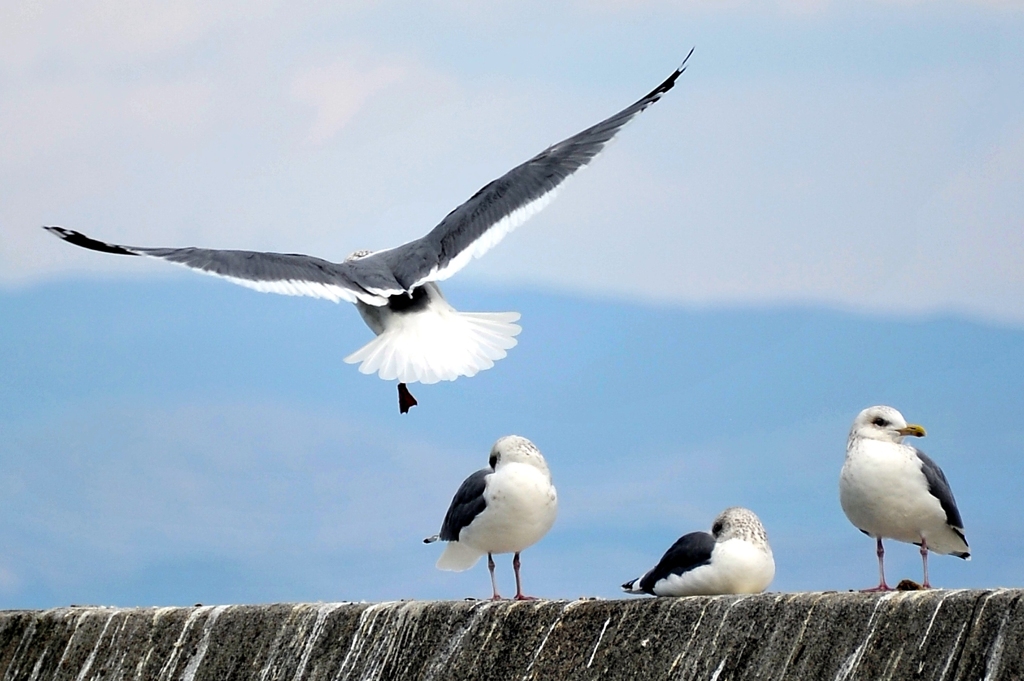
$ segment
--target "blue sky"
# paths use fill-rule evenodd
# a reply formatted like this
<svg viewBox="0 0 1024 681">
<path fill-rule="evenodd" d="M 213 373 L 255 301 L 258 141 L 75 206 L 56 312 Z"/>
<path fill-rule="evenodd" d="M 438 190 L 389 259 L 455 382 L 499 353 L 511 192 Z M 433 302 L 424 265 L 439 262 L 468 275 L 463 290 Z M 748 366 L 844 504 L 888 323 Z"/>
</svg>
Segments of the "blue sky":
<svg viewBox="0 0 1024 681">
<path fill-rule="evenodd" d="M 405 417 L 397 413 L 393 385 L 357 373 L 339 358 L 369 336 L 352 309 L 317 300 L 267 296 L 187 273 L 170 281 L 54 283 L 0 297 L 0 435 L 4 443 L 0 585 L 7 606 L 42 606 L 83 602 L 119 604 L 460 597 L 488 594 L 485 567 L 460 575 L 435 571 L 436 549 L 419 541 L 436 530 L 459 482 L 485 463 L 490 445 L 499 434 L 526 433 L 547 453 L 560 494 L 561 514 L 549 537 L 523 555 L 528 589 L 548 597 L 616 596 L 618 585 L 652 562 L 680 533 L 707 527 L 718 510 L 737 503 L 756 509 L 768 527 L 778 563 L 776 590 L 841 589 L 869 586 L 875 575 L 873 545 L 847 522 L 838 505 L 837 482 L 850 421 L 863 406 L 893 403 L 930 432 L 919 444 L 945 468 L 958 498 L 975 557 L 969 564 L 947 556 L 933 559 L 933 582 L 945 586 L 1017 585 L 1024 562 L 1019 507 L 1024 470 L 1019 444 L 1024 436 L 1024 331 L 943 316 L 910 320 L 812 308 L 687 308 L 601 301 L 524 290 L 453 285 L 449 297 L 463 309 L 520 309 L 524 314 L 522 342 L 505 360 L 473 379 L 416 389 L 422 404 Z M 915 547 L 891 545 L 890 578 L 920 576 Z M 510 566 L 502 559 L 502 583 L 510 590 Z"/>
<path fill-rule="evenodd" d="M 545 596 L 614 595 L 617 585 L 650 564 L 678 534 L 706 526 L 725 505 L 748 504 L 763 516 L 777 551 L 779 589 L 856 588 L 874 579 L 872 547 L 842 517 L 835 488 L 848 423 L 866 405 L 889 402 L 930 430 L 921 445 L 947 470 L 968 525 L 975 560 L 934 559 L 934 583 L 950 586 L 1013 584 L 1024 566 L 1019 524 L 1024 286 L 1024 6 L 1018 2 L 608 2 L 594 3 L 363 3 L 298 8 L 277 3 L 7 3 L 0 10 L 0 417 L 3 505 L 0 599 L 13 607 L 92 602 L 131 604 L 486 595 L 486 575 L 437 573 L 434 552 L 417 541 L 435 531 L 453 491 L 500 435 L 515 432 L 535 439 L 551 460 L 563 510 L 551 536 L 524 556 L 528 589 Z M 415 390 L 423 405 L 399 419 L 392 385 L 360 375 L 340 359 L 369 339 L 355 311 L 319 301 L 262 295 L 151 263 L 78 251 L 41 232 L 40 224 L 60 224 L 109 240 L 141 245 L 196 245 L 310 253 L 332 259 L 418 237 L 481 185 L 544 147 L 630 103 L 663 79 L 693 45 L 697 49 L 678 87 L 642 116 L 547 208 L 455 279 L 450 296 L 463 309 L 523 311 L 521 345 L 493 369 L 472 379 Z M 913 547 L 892 547 L 893 576 L 919 575 Z"/>
</svg>

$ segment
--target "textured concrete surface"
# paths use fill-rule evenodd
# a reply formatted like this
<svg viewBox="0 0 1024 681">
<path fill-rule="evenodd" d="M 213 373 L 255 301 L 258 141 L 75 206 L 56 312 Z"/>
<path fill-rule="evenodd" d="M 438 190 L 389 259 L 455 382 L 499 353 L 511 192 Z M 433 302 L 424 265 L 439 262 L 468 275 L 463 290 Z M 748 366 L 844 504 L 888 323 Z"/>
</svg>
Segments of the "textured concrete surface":
<svg viewBox="0 0 1024 681">
<path fill-rule="evenodd" d="M 275 679 L 669 679 L 1019 679 L 1024 678 L 1024 590 L 938 590 L 887 594 L 817 593 L 597 601 L 351 603 L 122 609 L 93 607 L 0 612 L 0 679 L 181 679 L 186 680 Z"/>
</svg>

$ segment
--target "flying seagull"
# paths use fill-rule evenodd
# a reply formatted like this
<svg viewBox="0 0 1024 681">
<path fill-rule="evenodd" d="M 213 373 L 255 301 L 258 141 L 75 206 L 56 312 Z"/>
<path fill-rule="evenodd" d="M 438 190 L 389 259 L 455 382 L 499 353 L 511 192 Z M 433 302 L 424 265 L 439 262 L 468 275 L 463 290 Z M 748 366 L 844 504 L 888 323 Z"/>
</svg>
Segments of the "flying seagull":
<svg viewBox="0 0 1024 681">
<path fill-rule="evenodd" d="M 483 555 L 487 554 L 492 588 L 492 600 L 500 600 L 496 581 L 493 553 L 514 553 L 513 564 L 516 583 L 516 600 L 533 600 L 522 592 L 520 572 L 520 552 L 539 541 L 551 529 L 557 514 L 557 496 L 546 461 L 536 446 L 524 437 L 512 435 L 500 438 L 492 447 L 488 467 L 469 476 L 458 489 L 446 514 L 439 534 L 424 539 L 424 544 L 442 540 L 448 544 L 435 565 L 441 570 L 462 571 L 472 568 Z"/>
<path fill-rule="evenodd" d="M 548 148 L 480 189 L 423 237 L 389 250 L 355 252 L 339 264 L 307 255 L 193 248 L 154 248 L 117 245 L 96 240 L 76 231 L 52 225 L 43 228 L 74 245 L 101 252 L 159 258 L 264 292 L 309 296 L 354 303 L 376 338 L 344 359 L 348 363 L 359 363 L 362 374 L 378 374 L 382 380 L 397 380 L 401 413 L 417 403 L 405 384 L 419 382 L 428 384 L 472 375 L 491 367 L 517 343 L 519 313 L 460 313 L 447 303 L 438 284 L 496 245 L 506 234 L 549 203 L 562 183 L 590 162 L 627 123 L 673 87 L 691 53 L 663 83 L 635 103 L 603 121 Z"/>
<path fill-rule="evenodd" d="M 966 560 L 971 557 L 964 532 L 964 525 L 946 476 L 933 460 L 915 447 L 902 443 L 905 436 L 923 437 L 926 433 L 922 425 L 908 424 L 900 412 L 889 406 L 874 406 L 864 410 L 856 417 L 849 434 L 845 461 L 840 478 L 840 502 L 846 516 L 861 532 L 876 539 L 880 583 L 867 591 L 890 591 L 885 579 L 883 537 L 919 545 L 923 566 L 923 587 L 930 588 L 927 559 L 929 550 L 941 554 L 951 554 Z"/>
<path fill-rule="evenodd" d="M 757 516 L 750 510 L 739 507 L 729 507 L 714 520 L 711 532 L 692 532 L 681 537 L 670 547 L 656 566 L 641 576 L 622 585 L 623 591 L 633 594 L 648 594 L 658 596 L 678 596 L 761 593 L 769 586 L 775 574 L 775 565 L 764 527 Z"/>
</svg>

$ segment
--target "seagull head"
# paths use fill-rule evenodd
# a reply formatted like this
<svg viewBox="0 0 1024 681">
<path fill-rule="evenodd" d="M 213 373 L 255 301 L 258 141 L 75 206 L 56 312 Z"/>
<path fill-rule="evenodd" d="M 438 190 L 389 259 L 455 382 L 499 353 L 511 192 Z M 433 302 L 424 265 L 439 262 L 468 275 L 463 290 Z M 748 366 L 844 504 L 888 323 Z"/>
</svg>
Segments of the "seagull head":
<svg viewBox="0 0 1024 681">
<path fill-rule="evenodd" d="M 894 408 L 880 405 L 866 408 L 856 417 L 850 432 L 850 442 L 859 439 L 869 439 L 900 444 L 905 436 L 924 437 L 927 433 L 922 426 L 915 424 L 908 424 L 902 414 Z"/>
<path fill-rule="evenodd" d="M 714 521 L 712 527 L 712 534 L 718 542 L 734 539 L 741 539 L 749 541 L 757 541 L 767 544 L 766 531 L 757 515 L 748 509 L 741 507 L 730 507 L 721 512 Z"/>
<path fill-rule="evenodd" d="M 489 461 L 491 468 L 495 470 L 508 463 L 521 463 L 533 466 L 548 474 L 548 469 L 545 459 L 537 447 L 529 439 L 516 435 L 510 435 L 501 438 L 495 442 L 490 453 Z"/>
<path fill-rule="evenodd" d="M 358 250 L 353 252 L 345 258 L 345 262 L 349 262 L 361 259 L 371 255 L 375 252 L 374 251 L 366 250 Z"/>
</svg>

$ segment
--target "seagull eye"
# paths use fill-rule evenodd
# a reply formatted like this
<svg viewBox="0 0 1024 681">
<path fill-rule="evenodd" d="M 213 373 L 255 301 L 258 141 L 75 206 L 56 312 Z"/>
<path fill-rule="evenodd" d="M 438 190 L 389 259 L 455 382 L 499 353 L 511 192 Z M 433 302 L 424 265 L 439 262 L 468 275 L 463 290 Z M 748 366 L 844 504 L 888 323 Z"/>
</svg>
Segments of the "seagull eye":
<svg viewBox="0 0 1024 681">
<path fill-rule="evenodd" d="M 876 417 L 872 422 L 875 426 L 884 427 L 889 425 L 888 421 L 881 417 Z"/>
<path fill-rule="evenodd" d="M 720 522 L 716 522 L 712 528 L 712 535 L 716 535 L 720 534 L 723 528 L 723 524 Z"/>
</svg>

